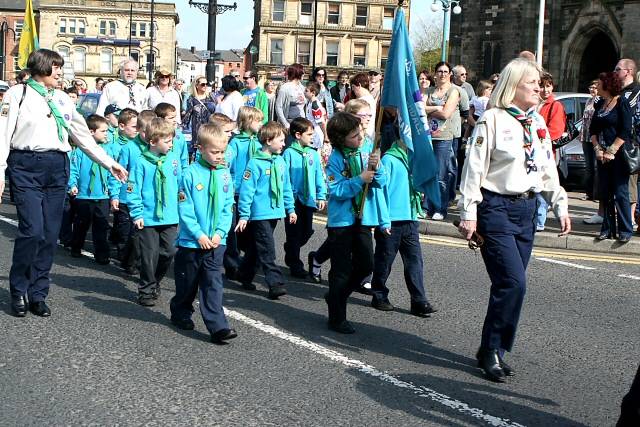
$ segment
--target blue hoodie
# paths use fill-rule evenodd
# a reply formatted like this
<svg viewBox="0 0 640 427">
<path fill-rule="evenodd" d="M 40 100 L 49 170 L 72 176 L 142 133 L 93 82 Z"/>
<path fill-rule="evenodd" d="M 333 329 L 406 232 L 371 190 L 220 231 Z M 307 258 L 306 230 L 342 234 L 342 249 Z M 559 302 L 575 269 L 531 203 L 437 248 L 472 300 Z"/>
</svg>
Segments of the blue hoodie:
<svg viewBox="0 0 640 427">
<path fill-rule="evenodd" d="M 229 166 L 234 182 L 236 194 L 239 193 L 242 181 L 242 175 L 246 168 L 248 162 L 254 156 L 256 152 L 260 151 L 262 147 L 258 139 L 257 135 L 251 135 L 245 132 L 243 132 L 233 137 L 232 138 L 227 149 L 230 154 L 224 157 L 229 161 L 230 160 Z"/>
<path fill-rule="evenodd" d="M 133 168 L 137 162 L 139 162 L 142 156 L 142 151 L 141 147 L 147 148 L 148 144 L 141 139 L 139 135 L 135 139 L 130 141 L 120 149 L 117 160 L 119 164 L 125 168 L 129 173 L 131 175 Z M 127 204 L 128 194 L 127 190 L 128 186 L 127 183 L 122 183 L 110 175 L 109 182 L 109 188 L 111 200 L 119 200 L 120 203 Z"/>
<path fill-rule="evenodd" d="M 418 218 L 412 211 L 408 170 L 401 160 L 391 155 L 383 155 L 381 162 L 384 167 L 388 179 L 388 183 L 384 189 L 385 198 L 389 208 L 389 213 L 391 221 L 414 221 Z"/>
<path fill-rule="evenodd" d="M 100 200 L 109 199 L 109 178 L 112 174 L 103 167 L 99 167 L 98 172 L 94 178 L 93 188 L 90 188 L 91 178 L 92 174 L 91 170 L 95 162 L 81 150 L 75 149 L 72 153 L 70 165 L 70 173 L 68 185 L 68 189 L 77 188 L 78 190 L 77 199 Z M 113 158 L 113 143 L 100 144 L 103 149 Z"/>
<path fill-rule="evenodd" d="M 326 200 L 327 189 L 323 173 L 319 154 L 315 149 L 309 148 L 304 156 L 293 148 L 289 147 L 283 154 L 283 158 L 288 167 L 294 198 L 300 201 L 303 205 L 316 208 L 316 202 L 322 200 Z M 307 163 L 310 181 L 308 187 L 308 196 L 305 200 L 305 185 L 304 166 L 303 162 Z"/>
<path fill-rule="evenodd" d="M 176 246 L 191 248 L 201 248 L 197 240 L 204 235 L 211 237 L 216 234 L 221 237 L 220 245 L 226 245 L 226 238 L 232 222 L 232 207 L 234 200 L 233 182 L 228 168 L 215 170 L 217 189 L 217 199 L 215 205 L 216 209 L 214 213 L 209 212 L 209 187 L 211 170 L 196 162 L 188 167 L 184 174 L 182 186 L 182 190 L 179 195 L 179 233 Z M 214 230 L 214 218 L 218 219 Z"/>
</svg>

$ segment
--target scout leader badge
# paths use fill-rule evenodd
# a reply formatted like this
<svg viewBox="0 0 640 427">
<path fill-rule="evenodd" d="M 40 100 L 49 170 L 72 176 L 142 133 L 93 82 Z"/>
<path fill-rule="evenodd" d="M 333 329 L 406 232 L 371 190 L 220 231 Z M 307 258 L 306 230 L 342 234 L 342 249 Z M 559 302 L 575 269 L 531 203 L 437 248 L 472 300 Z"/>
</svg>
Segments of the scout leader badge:
<svg viewBox="0 0 640 427">
<path fill-rule="evenodd" d="M 533 139 L 531 131 L 531 127 L 533 119 L 534 110 L 532 109 L 527 114 L 514 105 L 511 105 L 504 110 L 508 113 L 522 125 L 523 129 L 524 142 L 523 146 L 525 153 L 525 165 L 527 174 L 538 171 L 537 166 L 534 159 L 535 151 L 533 147 Z"/>
</svg>

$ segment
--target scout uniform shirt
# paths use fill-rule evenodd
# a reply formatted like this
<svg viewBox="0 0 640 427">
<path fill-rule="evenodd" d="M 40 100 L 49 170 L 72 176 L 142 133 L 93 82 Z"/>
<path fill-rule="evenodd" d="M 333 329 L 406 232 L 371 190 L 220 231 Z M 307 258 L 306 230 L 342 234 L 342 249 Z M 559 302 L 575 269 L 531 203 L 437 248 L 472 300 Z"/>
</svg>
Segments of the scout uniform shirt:
<svg viewBox="0 0 640 427">
<path fill-rule="evenodd" d="M 357 202 L 358 196 L 364 190 L 365 184 L 359 175 L 351 176 L 347 159 L 342 155 L 342 150 L 334 148 L 327 165 L 326 172 L 330 196 L 328 204 L 328 227 L 345 227 L 353 225 L 356 221 L 359 207 Z M 382 162 L 377 171 L 366 195 L 361 224 L 370 227 L 381 227 L 387 230 L 391 227 L 387 203 L 384 199 L 383 187 L 387 184 L 387 176 Z M 360 149 L 360 160 L 363 172 L 367 167 L 369 156 L 373 148 L 373 144 L 368 139 Z"/>
<path fill-rule="evenodd" d="M 109 179 L 110 173 L 92 160 L 84 153 L 80 150 L 73 150 L 70 165 L 70 174 L 68 188 L 70 191 L 73 187 L 78 188 L 77 199 L 101 200 L 109 198 Z M 112 143 L 107 143 L 99 145 L 109 154 L 112 155 Z"/>
<path fill-rule="evenodd" d="M 284 151 L 283 158 L 289 171 L 294 199 L 299 201 L 302 205 L 314 208 L 317 208 L 317 201 L 326 200 L 327 189 L 318 152 L 311 147 L 301 147 L 305 151 L 301 153 L 291 146 Z"/>
<path fill-rule="evenodd" d="M 503 195 L 517 195 L 531 191 L 538 192 L 553 206 L 557 217 L 568 216 L 568 200 L 566 192 L 560 185 L 550 137 L 543 118 L 537 113 L 533 113 L 531 128 L 533 167 L 528 170 L 524 146 L 524 127 L 503 108 L 493 108 L 486 111 L 477 123 L 472 136 L 468 142 L 465 165 L 463 171 L 460 189 L 462 194 L 459 202 L 459 206 L 462 220 L 477 220 L 477 206 L 483 199 L 481 188 Z"/>
<path fill-rule="evenodd" d="M 279 219 L 283 218 L 287 215 L 295 212 L 294 202 L 288 169 L 282 157 L 278 155 L 273 158 L 254 157 L 247 164 L 246 169 L 243 175 L 238 204 L 238 211 L 240 219 L 247 220 L 256 220 Z M 277 200 L 273 199 L 271 177 L 273 173 L 277 173 L 282 184 L 282 196 Z"/>
<path fill-rule="evenodd" d="M 200 248 L 198 240 L 202 235 L 206 235 L 211 239 L 215 233 L 221 237 L 220 245 L 226 245 L 227 234 L 231 226 L 232 216 L 232 206 L 234 202 L 234 192 L 232 179 L 228 167 L 212 170 L 195 161 L 186 170 L 183 179 L 182 190 L 179 194 L 179 233 L 176 246 L 191 248 Z M 215 174 L 215 191 L 210 191 L 211 173 Z M 212 194 L 215 194 L 215 200 L 211 200 Z"/>
<path fill-rule="evenodd" d="M 52 95 L 52 99 L 60 113 L 69 127 L 69 131 L 62 129 L 62 142 L 58 137 L 58 128 L 55 119 L 44 97 L 31 88 L 22 84 L 18 84 L 10 88 L 5 94 L 0 109 L 0 180 L 4 180 L 8 157 L 10 150 L 24 150 L 40 152 L 53 151 L 70 152 L 72 148 L 68 141 L 69 136 L 75 144 L 89 155 L 93 160 L 109 169 L 116 163 L 93 139 L 83 117 L 76 111 L 74 103 L 64 91 L 55 90 Z"/>
<path fill-rule="evenodd" d="M 121 165 L 131 174 L 132 171 L 135 165 L 142 157 L 142 151 L 148 149 L 148 144 L 138 136 L 130 141 L 128 143 L 119 149 L 118 162 Z M 109 179 L 109 191 L 111 200 L 117 200 L 121 203 L 127 204 L 128 194 L 131 193 L 127 191 L 129 187 L 128 182 L 122 183 L 112 176 Z"/>
<path fill-rule="evenodd" d="M 119 80 L 107 83 L 104 87 L 96 110 L 96 114 L 104 116 L 104 112 L 107 106 L 111 104 L 116 104 L 120 110 L 126 108 L 130 108 L 138 112 L 148 109 L 147 94 L 146 88 L 140 83 L 134 81 L 130 84 L 126 84 Z"/>
<path fill-rule="evenodd" d="M 227 158 L 226 154 L 224 158 L 231 159 L 229 164 L 231 173 L 234 180 L 234 185 L 236 194 L 239 194 L 243 174 L 249 161 L 255 154 L 257 152 L 261 150 L 262 146 L 258 139 L 257 135 L 252 135 L 242 131 L 240 134 L 234 136 L 229 143 L 227 150 L 230 154 Z"/>
<path fill-rule="evenodd" d="M 384 168 L 388 181 L 386 186 L 384 186 L 384 195 L 389 208 L 389 214 L 391 222 L 398 221 L 416 221 L 420 203 L 417 199 L 417 206 L 411 206 L 416 203 L 415 197 L 419 197 L 411 184 L 409 170 L 404 162 L 387 151 L 387 152 L 382 158 L 381 162 Z"/>
</svg>

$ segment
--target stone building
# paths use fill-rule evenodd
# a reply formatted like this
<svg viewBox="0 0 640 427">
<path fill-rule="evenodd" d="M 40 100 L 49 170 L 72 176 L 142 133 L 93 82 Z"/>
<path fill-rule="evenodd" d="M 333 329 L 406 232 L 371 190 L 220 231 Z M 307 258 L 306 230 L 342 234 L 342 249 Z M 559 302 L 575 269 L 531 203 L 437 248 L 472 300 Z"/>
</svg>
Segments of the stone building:
<svg viewBox="0 0 640 427">
<path fill-rule="evenodd" d="M 313 0 L 254 0 L 254 26 L 252 40 L 247 51 L 253 53 L 247 63 L 257 70 L 262 77 L 275 78 L 283 78 L 284 66 L 297 62 L 303 64 L 310 72 L 314 54 L 316 65 L 326 67 L 330 78 L 335 78 L 339 70 L 347 69 L 353 72 L 374 69 L 384 69 L 386 62 L 392 35 L 392 24 L 398 0 L 378 0 L 358 1 L 351 0 L 333 1 L 317 1 L 317 36 L 314 40 L 314 31 L 315 13 Z M 408 17 L 409 2 L 405 1 L 405 9 Z"/>
<path fill-rule="evenodd" d="M 147 68 L 151 58 L 151 2 L 147 0 L 131 1 L 103 0 L 40 0 L 38 8 L 39 16 L 39 37 L 40 47 L 53 49 L 61 54 L 69 64 L 65 69 L 65 78 L 74 78 L 84 80 L 88 88 L 94 87 L 94 78 L 101 77 L 106 79 L 118 77 L 118 63 L 130 56 L 138 60 L 141 66 L 139 76 L 142 81 L 148 76 Z M 176 72 L 176 26 L 179 21 L 174 3 L 166 3 L 154 2 L 154 19 L 153 62 L 155 70 L 164 68 Z"/>
<path fill-rule="evenodd" d="M 640 21 L 640 1 L 602 0 L 556 0 L 547 2 L 545 21 L 543 56 L 543 66 L 553 74 L 556 81 L 557 90 L 585 92 L 589 81 L 603 71 L 612 71 L 618 59 L 625 56 L 640 61 L 640 33 L 636 29 Z M 536 51 L 538 12 L 538 2 L 529 0 L 515 0 L 507 2 L 498 0 L 482 0 L 474 2 L 464 2 L 462 14 L 452 16 L 450 62 L 464 64 L 474 80 L 486 77 L 499 70 L 522 50 Z"/>
<path fill-rule="evenodd" d="M 202 75 L 206 75 L 206 65 L 207 61 L 204 57 L 205 51 L 199 51 L 192 47 L 190 49 L 178 48 L 178 56 L 177 77 L 182 79 L 188 84 L 198 76 Z M 222 77 L 229 74 L 232 70 L 237 70 L 240 74 L 244 73 L 244 60 L 242 50 L 235 49 L 215 51 L 220 54 L 220 59 L 215 61 L 215 82 L 219 87 Z"/>
<path fill-rule="evenodd" d="M 18 46 L 24 20 L 25 2 L 13 0 L 0 0 L 0 80 L 7 80 L 14 78 L 19 68 L 17 64 L 18 56 Z M 39 2 L 35 0 L 33 2 L 34 9 L 37 9 Z M 38 20 L 37 12 L 33 12 L 36 14 L 36 20 Z"/>
</svg>

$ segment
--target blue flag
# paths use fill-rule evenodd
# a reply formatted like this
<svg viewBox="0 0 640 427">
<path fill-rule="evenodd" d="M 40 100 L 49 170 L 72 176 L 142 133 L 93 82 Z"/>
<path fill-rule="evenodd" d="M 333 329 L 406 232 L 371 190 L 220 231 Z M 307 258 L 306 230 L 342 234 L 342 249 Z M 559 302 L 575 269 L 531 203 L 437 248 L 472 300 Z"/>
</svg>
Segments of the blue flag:
<svg viewBox="0 0 640 427">
<path fill-rule="evenodd" d="M 409 159 L 414 187 L 436 206 L 440 206 L 440 191 L 438 180 L 437 162 L 433 150 L 430 132 L 424 106 L 418 84 L 412 49 L 403 9 L 398 7 L 393 26 L 393 36 L 388 57 L 385 73 L 381 105 L 387 107 L 393 107 L 397 109 L 400 132 L 400 136 L 409 153 Z"/>
</svg>

